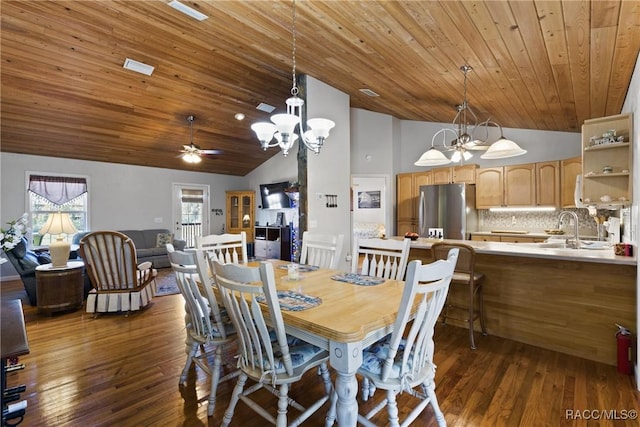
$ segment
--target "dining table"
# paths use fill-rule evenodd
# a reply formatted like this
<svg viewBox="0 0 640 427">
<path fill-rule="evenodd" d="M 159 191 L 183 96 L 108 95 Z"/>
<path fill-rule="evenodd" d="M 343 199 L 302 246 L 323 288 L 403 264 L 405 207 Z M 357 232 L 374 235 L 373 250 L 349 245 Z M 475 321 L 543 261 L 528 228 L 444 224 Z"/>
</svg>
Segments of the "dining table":
<svg viewBox="0 0 640 427">
<path fill-rule="evenodd" d="M 298 295 L 304 300 L 314 300 L 319 304 L 305 309 L 287 308 L 281 303 L 281 310 L 286 333 L 329 351 L 331 367 L 336 371 L 335 389 L 337 393 L 337 422 L 339 426 L 356 426 L 358 410 L 357 400 L 358 386 L 355 374 L 362 363 L 362 350 L 391 333 L 399 309 L 405 281 L 371 278 L 364 276 L 352 275 L 343 271 L 299 265 L 297 278 L 288 278 L 288 262 L 279 260 L 263 260 L 273 264 L 278 292 Z M 247 264 L 254 267 L 259 265 L 259 261 L 252 261 Z M 355 284 L 347 281 L 356 276 Z"/>
</svg>

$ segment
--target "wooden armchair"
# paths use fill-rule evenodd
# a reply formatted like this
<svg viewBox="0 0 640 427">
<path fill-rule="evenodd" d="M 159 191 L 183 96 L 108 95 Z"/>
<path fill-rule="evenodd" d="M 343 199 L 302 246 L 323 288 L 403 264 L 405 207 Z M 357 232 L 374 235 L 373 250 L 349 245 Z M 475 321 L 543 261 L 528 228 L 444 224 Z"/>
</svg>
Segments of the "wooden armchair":
<svg viewBox="0 0 640 427">
<path fill-rule="evenodd" d="M 154 295 L 155 283 L 157 272 L 152 266 L 151 262 L 137 263 L 135 246 L 132 240 L 124 234 L 116 231 L 98 231 L 87 234 L 80 241 L 80 252 L 85 264 L 86 271 L 89 276 L 94 287 L 87 296 L 86 311 L 90 313 L 113 312 L 123 311 L 127 312 L 139 310 L 148 305 Z"/>
</svg>

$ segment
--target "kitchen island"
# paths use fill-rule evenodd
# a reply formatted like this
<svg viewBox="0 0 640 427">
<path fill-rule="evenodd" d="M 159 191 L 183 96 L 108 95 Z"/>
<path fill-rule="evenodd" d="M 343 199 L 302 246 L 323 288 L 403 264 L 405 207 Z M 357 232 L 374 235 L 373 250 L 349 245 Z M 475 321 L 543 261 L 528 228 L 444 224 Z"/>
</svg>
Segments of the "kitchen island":
<svg viewBox="0 0 640 427">
<path fill-rule="evenodd" d="M 466 244 L 476 248 L 476 271 L 484 273 L 484 301 L 487 330 L 490 334 L 612 365 L 616 365 L 616 322 L 637 333 L 636 315 L 637 257 L 615 256 L 612 248 L 600 249 L 572 249 L 544 247 L 544 244 L 536 244 L 446 240 Z M 432 261 L 430 246 L 438 240 L 420 238 L 412 242 L 409 260 L 419 259 L 424 263 Z M 456 286 L 451 288 L 449 297 L 453 302 L 464 303 L 467 297 L 466 288 Z M 482 347 L 482 337 L 478 336 L 475 344 Z M 458 326 L 467 327 L 461 321 Z"/>
</svg>

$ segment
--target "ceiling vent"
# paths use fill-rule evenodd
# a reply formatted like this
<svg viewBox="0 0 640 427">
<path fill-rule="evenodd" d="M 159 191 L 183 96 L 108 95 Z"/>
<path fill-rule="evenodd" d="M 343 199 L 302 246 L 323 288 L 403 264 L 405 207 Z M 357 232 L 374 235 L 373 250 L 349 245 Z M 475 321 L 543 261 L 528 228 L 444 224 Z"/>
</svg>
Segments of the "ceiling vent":
<svg viewBox="0 0 640 427">
<path fill-rule="evenodd" d="M 203 14 L 200 12 L 184 4 L 183 4 L 176 0 L 174 0 L 170 2 L 169 1 L 168 5 L 186 15 L 199 21 L 202 21 L 208 18 L 208 16 Z"/>
<path fill-rule="evenodd" d="M 359 91 L 368 96 L 373 97 L 377 97 L 380 95 L 370 89 L 366 88 L 363 89 L 359 89 Z"/>
<path fill-rule="evenodd" d="M 267 113 L 270 113 L 274 111 L 275 109 L 275 107 L 268 104 L 262 103 L 261 103 L 255 108 L 258 110 L 263 111 Z"/>
<path fill-rule="evenodd" d="M 140 62 L 132 59 L 126 58 L 126 59 L 123 65 L 125 69 L 133 71 L 150 76 L 154 72 L 154 67 Z"/>
</svg>

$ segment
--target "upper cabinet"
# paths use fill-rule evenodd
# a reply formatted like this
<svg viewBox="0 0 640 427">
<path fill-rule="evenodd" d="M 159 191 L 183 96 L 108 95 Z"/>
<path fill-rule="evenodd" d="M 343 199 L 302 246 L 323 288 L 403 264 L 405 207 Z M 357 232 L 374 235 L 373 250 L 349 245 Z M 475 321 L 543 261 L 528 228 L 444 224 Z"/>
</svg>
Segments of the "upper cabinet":
<svg viewBox="0 0 640 427">
<path fill-rule="evenodd" d="M 586 120 L 582 127 L 582 149 L 583 199 L 584 204 L 609 205 L 625 205 L 630 203 L 632 194 L 632 139 L 633 135 L 632 122 L 632 114 L 630 113 Z"/>
<path fill-rule="evenodd" d="M 477 168 L 477 164 L 467 164 L 465 165 L 459 165 L 450 167 L 436 168 L 431 170 L 433 177 L 432 184 L 436 185 L 439 184 L 460 183 L 475 184 L 475 172 Z"/>
<path fill-rule="evenodd" d="M 560 192 L 561 188 L 560 183 L 560 161 L 551 161 L 545 162 L 535 163 L 535 170 L 536 206 L 560 206 Z"/>
<path fill-rule="evenodd" d="M 476 209 L 483 209 L 502 207 L 559 206 L 560 200 L 560 166 L 558 161 L 513 165 L 501 167 L 481 168 L 476 170 L 475 178 L 476 188 Z"/>
<path fill-rule="evenodd" d="M 560 177 L 561 183 L 560 187 L 561 207 L 564 208 L 569 208 L 576 207 L 575 199 L 576 181 L 578 175 L 582 174 L 582 160 L 581 156 L 560 160 Z"/>
</svg>

